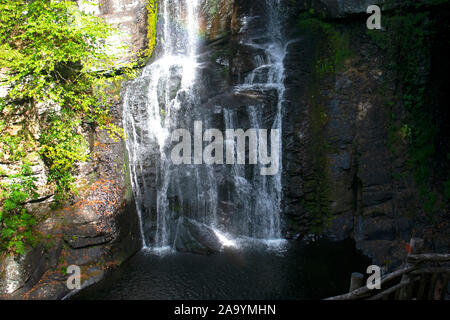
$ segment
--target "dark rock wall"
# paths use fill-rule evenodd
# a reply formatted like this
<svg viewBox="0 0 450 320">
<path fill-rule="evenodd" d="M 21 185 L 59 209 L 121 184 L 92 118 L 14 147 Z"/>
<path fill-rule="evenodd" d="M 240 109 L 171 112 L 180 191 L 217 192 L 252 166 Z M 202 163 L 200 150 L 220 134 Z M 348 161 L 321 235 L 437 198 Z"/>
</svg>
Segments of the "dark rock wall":
<svg viewBox="0 0 450 320">
<path fill-rule="evenodd" d="M 323 136 L 327 145 L 326 160 L 326 172 L 330 210 L 332 217 L 329 227 L 323 229 L 323 235 L 338 241 L 350 237 L 356 240 L 357 246 L 376 263 L 390 269 L 399 265 L 407 254 L 407 244 L 411 237 L 424 237 L 428 251 L 449 252 L 449 225 L 446 219 L 437 227 L 427 223 L 425 219 L 417 185 L 407 164 L 407 140 L 397 141 L 394 153 L 388 141 L 388 124 L 391 116 L 399 118 L 407 112 L 398 104 L 390 111 L 385 103 L 393 100 L 394 93 L 401 89 L 395 74 L 389 66 L 392 61 L 380 50 L 366 33 L 365 23 L 368 16 L 364 10 L 351 10 L 337 14 L 335 1 L 320 1 L 322 10 L 333 20 L 326 21 L 348 36 L 352 54 L 345 61 L 341 70 L 318 79 L 314 75 L 318 57 L 323 57 L 324 40 L 307 31 L 298 29 L 298 13 L 308 6 L 305 1 L 297 1 L 296 5 L 290 2 L 291 24 L 287 30 L 291 41 L 285 63 L 286 69 L 286 99 L 284 111 L 284 209 L 287 237 L 304 237 L 309 234 L 312 220 L 304 201 L 312 192 L 309 182 L 313 165 L 311 154 L 316 138 L 311 135 L 313 123 L 311 113 L 312 103 L 323 106 L 327 124 L 323 129 Z M 424 81 L 433 81 L 434 74 L 429 70 L 423 77 Z M 351 8 L 352 1 L 341 1 L 341 8 Z M 442 109 L 437 103 L 436 110 Z"/>
<path fill-rule="evenodd" d="M 356 37 L 350 41 L 356 53 L 354 57 L 346 61 L 344 71 L 324 79 L 319 82 L 319 97 L 314 97 L 315 102 L 325 106 L 327 123 L 324 134 L 329 150 L 326 155 L 327 161 L 330 208 L 333 218 L 330 227 L 325 233 L 331 238 L 338 240 L 353 237 L 364 252 L 372 256 L 380 263 L 382 258 L 391 255 L 386 250 L 394 250 L 399 244 L 393 241 L 399 239 L 408 241 L 412 234 L 408 219 L 395 216 L 400 211 L 396 206 L 414 205 L 414 182 L 408 179 L 401 185 L 395 185 L 392 176 L 394 169 L 393 157 L 387 145 L 386 116 L 382 97 L 376 92 L 384 78 L 380 59 L 365 58 L 362 54 L 377 51 L 363 38 Z M 299 48 L 287 57 L 288 85 L 285 118 L 287 146 L 285 165 L 285 200 L 287 220 L 287 231 L 292 234 L 296 231 L 305 236 L 309 231 L 310 216 L 302 201 L 312 191 L 307 183 L 311 169 L 310 145 L 316 141 L 310 135 L 309 111 L 311 107 L 311 94 L 317 94 L 317 91 L 310 92 L 313 69 L 314 43 L 318 39 L 312 39 L 306 35 L 300 35 L 300 40 L 291 46 Z M 399 225 L 397 218 L 402 220 L 402 237 L 397 238 Z M 407 200 L 399 203 L 398 199 L 403 197 Z M 298 91 L 298 85 L 304 89 Z"/>
</svg>

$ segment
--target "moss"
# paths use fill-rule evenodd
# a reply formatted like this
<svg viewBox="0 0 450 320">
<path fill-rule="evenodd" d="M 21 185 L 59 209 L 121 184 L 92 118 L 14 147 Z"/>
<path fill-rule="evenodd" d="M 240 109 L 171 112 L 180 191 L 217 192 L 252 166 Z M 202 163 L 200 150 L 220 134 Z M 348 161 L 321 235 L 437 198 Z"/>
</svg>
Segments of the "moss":
<svg viewBox="0 0 450 320">
<path fill-rule="evenodd" d="M 117 266 L 119 266 L 119 267 L 126 261 L 126 257 L 124 256 L 119 256 L 116 262 Z"/>
<path fill-rule="evenodd" d="M 319 90 L 325 86 L 322 80 L 343 69 L 345 62 L 352 54 L 349 48 L 349 34 L 338 30 L 337 27 L 325 21 L 311 10 L 300 15 L 298 25 L 300 31 L 313 35 L 317 43 L 314 66 L 312 73 L 312 84 L 309 90 L 309 135 L 310 139 L 309 146 L 309 159 L 311 167 L 311 172 L 305 183 L 307 194 L 302 201 L 311 219 L 311 233 L 320 234 L 332 221 L 333 215 L 330 206 L 330 193 L 331 189 L 329 155 L 333 151 L 327 139 L 327 130 L 329 122 L 328 111 Z"/>
<path fill-rule="evenodd" d="M 323 77 L 328 74 L 341 71 L 346 61 L 352 54 L 349 45 L 349 33 L 340 31 L 333 25 L 325 21 L 313 13 L 315 12 L 311 10 L 300 15 L 298 25 L 301 30 L 305 30 L 310 33 L 324 40 L 319 51 L 325 53 L 317 56 L 315 70 L 320 77 Z"/>
<path fill-rule="evenodd" d="M 148 44 L 148 50 L 147 55 L 150 56 L 152 55 L 156 45 L 156 35 L 157 23 L 158 5 L 158 1 L 156 0 L 148 0 L 147 6 L 148 14 L 147 34 Z"/>
<path fill-rule="evenodd" d="M 218 12 L 219 0 L 211 0 L 210 5 L 209 12 L 208 12 L 210 16 L 211 17 L 215 16 L 217 13 Z"/>
<path fill-rule="evenodd" d="M 423 208 L 431 220 L 440 207 L 437 194 L 432 185 L 436 174 L 433 167 L 436 156 L 436 144 L 438 140 L 439 133 L 434 116 L 433 98 L 430 94 L 434 90 L 428 86 L 428 76 L 421 71 L 421 67 L 430 70 L 427 60 L 432 54 L 433 41 L 439 27 L 440 27 L 430 11 L 422 5 L 418 6 L 412 1 L 404 1 L 402 8 L 388 12 L 383 18 L 384 32 L 374 31 L 366 32 L 385 54 L 390 62 L 386 67 L 393 72 L 396 80 L 396 92 L 394 100 L 386 102 L 387 114 L 388 146 L 394 155 L 402 156 L 398 146 L 406 142 L 408 146 L 406 156 L 409 171 L 414 177 L 418 186 Z M 406 112 L 397 119 L 393 110 L 396 105 L 400 105 Z M 441 4 L 441 1 L 427 1 L 427 5 Z M 443 175 L 448 177 L 448 171 Z"/>
<path fill-rule="evenodd" d="M 311 174 L 305 184 L 306 190 L 311 191 L 305 196 L 304 203 L 305 207 L 311 219 L 311 232 L 319 235 L 332 219 L 332 215 L 330 207 L 330 189 L 329 166 L 327 154 L 328 154 L 328 145 L 326 139 L 326 131 L 329 121 L 326 108 L 320 102 L 317 94 L 312 94 L 309 103 L 309 130 L 310 142 L 309 159 L 311 167 Z M 314 88 L 312 92 L 318 93 Z"/>
<path fill-rule="evenodd" d="M 67 275 L 67 264 L 65 254 L 67 253 L 63 252 L 62 252 L 58 260 L 58 268 L 59 272 L 63 274 L 63 275 Z"/>
</svg>

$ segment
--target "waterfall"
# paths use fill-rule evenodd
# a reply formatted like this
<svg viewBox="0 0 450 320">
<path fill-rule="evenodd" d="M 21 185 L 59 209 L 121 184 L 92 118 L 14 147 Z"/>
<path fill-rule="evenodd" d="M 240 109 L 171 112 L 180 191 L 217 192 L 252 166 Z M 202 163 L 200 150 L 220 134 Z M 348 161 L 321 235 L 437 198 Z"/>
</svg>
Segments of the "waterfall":
<svg viewBox="0 0 450 320">
<path fill-rule="evenodd" d="M 279 130 L 281 140 L 282 119 L 282 106 L 285 88 L 284 83 L 284 59 L 286 55 L 286 48 L 282 34 L 280 6 L 280 0 L 264 0 L 267 7 L 266 28 L 266 33 L 254 32 L 248 32 L 248 37 L 241 42 L 245 44 L 263 51 L 265 56 L 256 55 L 254 59 L 257 67 L 245 77 L 243 83 L 235 87 L 235 91 L 239 93 L 256 91 L 265 92 L 275 91 L 277 96 L 276 110 L 270 127 Z M 282 186 L 281 182 L 282 162 L 280 157 L 280 167 L 278 173 L 274 176 L 263 176 L 254 174 L 250 181 L 244 178 L 244 173 L 234 171 L 234 176 L 236 183 L 236 198 L 242 203 L 253 203 L 252 208 L 246 212 L 247 218 L 243 233 L 257 238 L 276 239 L 281 237 L 281 208 Z M 260 128 L 266 121 L 263 109 L 256 106 L 249 106 L 247 110 L 252 128 Z M 233 116 L 227 115 L 229 126 L 233 127 Z M 244 28 L 249 28 L 250 21 L 244 22 Z M 282 155 L 282 144 L 280 140 L 280 147 L 279 154 Z M 251 193 L 246 191 L 249 182 Z M 257 166 L 256 171 L 260 171 Z"/>
<path fill-rule="evenodd" d="M 146 66 L 139 77 L 128 84 L 124 98 L 123 115 L 129 158 L 131 179 L 139 217 L 142 239 L 144 248 L 163 250 L 174 248 L 183 224 L 187 219 L 199 225 L 212 228 L 223 245 L 235 244 L 231 239 L 250 238 L 272 240 L 281 238 L 281 200 L 282 196 L 281 175 L 281 158 L 278 173 L 272 177 L 259 174 L 262 165 L 218 165 L 198 164 L 174 165 L 171 160 L 171 131 L 182 128 L 192 131 L 195 123 L 202 123 L 203 129 L 214 128 L 214 119 L 220 116 L 225 129 L 237 129 L 240 122 L 238 111 L 224 104 L 206 110 L 201 103 L 201 83 L 198 79 L 198 51 L 200 42 L 199 17 L 200 0 L 165 0 L 160 8 L 161 31 L 159 36 L 161 49 L 156 61 Z M 284 72 L 283 62 L 286 52 L 281 30 L 279 0 L 265 0 L 268 14 L 265 34 L 251 32 L 251 21 L 259 17 L 247 17 L 242 29 L 249 28 L 241 44 L 260 50 L 263 54 L 254 57 L 256 68 L 234 87 L 234 92 L 237 96 L 258 92 L 263 95 L 273 95 L 277 98 L 268 117 L 260 104 L 246 106 L 245 113 L 251 128 L 281 129 Z"/>
</svg>

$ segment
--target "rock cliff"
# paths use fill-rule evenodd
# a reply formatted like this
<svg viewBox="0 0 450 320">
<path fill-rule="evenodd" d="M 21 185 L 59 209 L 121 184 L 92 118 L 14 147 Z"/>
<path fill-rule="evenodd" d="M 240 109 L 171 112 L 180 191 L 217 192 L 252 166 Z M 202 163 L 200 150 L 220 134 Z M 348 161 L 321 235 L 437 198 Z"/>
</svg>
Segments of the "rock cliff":
<svg viewBox="0 0 450 320">
<path fill-rule="evenodd" d="M 408 167 L 405 152 L 409 146 L 405 139 L 396 142 L 396 152 L 390 144 L 390 119 L 402 116 L 406 111 L 401 104 L 387 108 L 386 103 L 399 89 L 397 77 L 390 67 L 389 58 L 365 32 L 366 7 L 375 2 L 366 0 L 292 1 L 280 1 L 285 8 L 285 32 L 287 51 L 285 62 L 285 91 L 283 110 L 283 214 L 285 235 L 289 238 L 302 239 L 310 235 L 315 224 L 315 210 L 326 216 L 328 225 L 315 233 L 337 240 L 353 238 L 359 248 L 377 264 L 390 268 L 398 266 L 407 254 L 406 244 L 412 236 L 425 238 L 429 250 L 448 252 L 450 228 L 445 205 L 438 215 L 439 227 L 425 220 L 417 183 Z M 105 270 L 124 261 L 140 248 L 138 224 L 131 192 L 124 143 L 111 140 L 105 133 L 85 128 L 85 134 L 90 143 L 90 151 L 94 156 L 92 161 L 81 165 L 77 181 L 80 193 L 62 209 L 55 212 L 50 210 L 51 190 L 43 191 L 44 198 L 29 204 L 30 210 L 42 218 L 38 228 L 49 237 L 44 242 L 21 257 L 4 257 L 0 265 L 0 294 L 7 298 L 62 298 L 66 293 L 64 268 L 71 264 L 80 265 L 88 283 L 100 278 Z M 254 68 L 253 57 L 263 54 L 241 42 L 246 33 L 245 21 L 250 16 L 264 14 L 257 0 L 203 0 L 201 6 L 204 41 L 199 60 L 202 67 L 199 75 L 204 89 L 201 95 L 202 107 L 214 107 L 217 100 L 239 108 L 244 100 L 248 105 L 253 100 L 267 107 L 268 116 L 276 98 L 270 91 L 238 96 L 230 89 Z M 96 13 L 124 31 L 118 42 L 125 42 L 135 49 L 147 47 L 145 0 L 104 0 Z M 351 53 L 343 58 L 341 67 L 322 74 L 317 74 L 317 61 L 325 61 L 330 44 L 329 38 L 307 27 L 299 27 L 300 15 L 311 8 L 322 13 L 340 34 L 344 34 Z M 423 77 L 445 91 L 439 80 L 441 76 L 435 65 Z M 434 63 L 449 67 L 440 51 L 446 52 L 448 46 L 435 47 L 433 53 Z M 44 189 L 46 177 L 44 165 L 37 160 L 33 168 Z M 115 122 L 121 124 L 121 105 L 118 101 L 113 109 Z M 223 204 L 219 211 L 225 221 L 229 218 L 230 204 Z M 441 102 L 445 100 L 442 96 L 435 109 L 445 114 Z M 130 51 L 122 55 L 125 60 L 133 56 Z M 437 159 L 436 165 L 447 166 Z M 253 32 L 262 26 L 253 25 Z M 449 146 L 442 142 L 444 151 Z"/>
</svg>

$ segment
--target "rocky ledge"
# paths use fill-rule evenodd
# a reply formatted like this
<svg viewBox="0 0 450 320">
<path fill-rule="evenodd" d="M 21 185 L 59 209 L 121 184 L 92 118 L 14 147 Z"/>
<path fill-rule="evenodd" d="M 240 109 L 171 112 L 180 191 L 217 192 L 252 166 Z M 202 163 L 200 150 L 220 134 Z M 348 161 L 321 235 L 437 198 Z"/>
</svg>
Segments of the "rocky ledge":
<svg viewBox="0 0 450 320">
<path fill-rule="evenodd" d="M 67 267 L 73 265 L 80 266 L 83 286 L 91 284 L 101 279 L 106 271 L 121 264 L 140 249 L 141 243 L 136 211 L 129 178 L 124 141 L 113 141 L 105 131 L 87 129 L 86 133 L 90 142 L 92 160 L 81 165 L 77 179 L 78 195 L 69 203 L 58 209 L 51 209 L 51 197 L 40 202 L 30 203 L 27 209 L 40 221 L 37 227 L 39 233 L 43 235 L 39 245 L 20 256 L 5 256 L 0 259 L 0 296 L 6 299 L 61 299 L 71 292 L 66 285 L 68 277 L 66 273 Z M 120 121 L 120 104 L 116 104 L 111 115 Z"/>
</svg>

